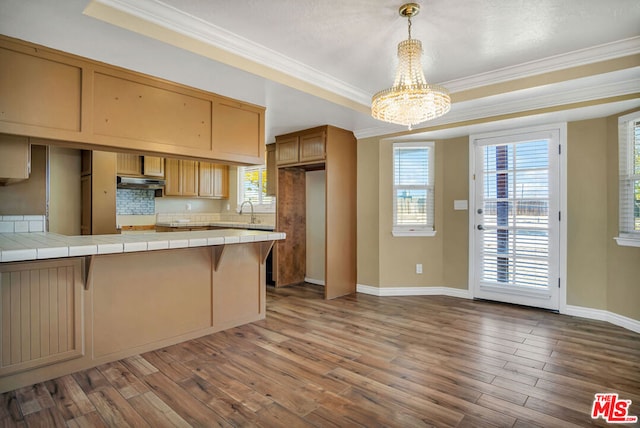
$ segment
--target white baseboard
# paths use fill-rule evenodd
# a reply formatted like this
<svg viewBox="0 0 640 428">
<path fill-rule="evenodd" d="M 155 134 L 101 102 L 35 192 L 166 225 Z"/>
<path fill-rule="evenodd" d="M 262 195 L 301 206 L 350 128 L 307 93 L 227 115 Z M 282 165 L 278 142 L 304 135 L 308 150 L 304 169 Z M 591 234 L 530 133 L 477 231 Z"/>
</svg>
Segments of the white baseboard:
<svg viewBox="0 0 640 428">
<path fill-rule="evenodd" d="M 566 305 L 565 310 L 561 312 L 563 314 L 585 318 L 596 320 L 605 321 L 610 323 L 627 329 L 640 334 L 640 321 L 611 312 L 605 310 L 588 308 L 578 306 Z"/>
<path fill-rule="evenodd" d="M 312 284 L 324 286 L 325 285 L 325 281 L 323 280 L 321 280 L 310 278 L 305 277 L 304 281 Z"/>
<path fill-rule="evenodd" d="M 367 294 L 378 296 L 413 296 L 436 295 L 440 295 L 463 298 L 469 299 L 472 296 L 468 290 L 445 287 L 388 287 L 380 288 L 361 284 L 357 284 L 357 292 Z"/>
<path fill-rule="evenodd" d="M 469 290 L 446 287 L 375 287 L 361 284 L 357 284 L 357 292 L 381 297 L 392 296 L 417 296 L 440 295 L 470 299 L 473 297 Z M 560 311 L 562 314 L 603 321 L 622 327 L 640 334 L 640 321 L 611 312 L 605 310 L 588 308 L 578 306 L 566 305 L 564 309 Z"/>
</svg>

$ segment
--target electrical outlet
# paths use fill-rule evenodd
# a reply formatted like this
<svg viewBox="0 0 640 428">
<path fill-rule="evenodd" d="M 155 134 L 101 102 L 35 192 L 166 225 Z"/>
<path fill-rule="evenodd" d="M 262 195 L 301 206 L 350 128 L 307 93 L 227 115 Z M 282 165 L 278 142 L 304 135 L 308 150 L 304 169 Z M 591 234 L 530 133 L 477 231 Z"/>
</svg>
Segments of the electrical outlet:
<svg viewBox="0 0 640 428">
<path fill-rule="evenodd" d="M 416 264 L 416 274 L 422 274 L 423 272 L 423 268 L 422 264 Z"/>
<path fill-rule="evenodd" d="M 185 207 L 186 209 L 186 211 L 191 211 L 192 207 L 193 206 L 189 203 L 187 203 Z"/>
</svg>

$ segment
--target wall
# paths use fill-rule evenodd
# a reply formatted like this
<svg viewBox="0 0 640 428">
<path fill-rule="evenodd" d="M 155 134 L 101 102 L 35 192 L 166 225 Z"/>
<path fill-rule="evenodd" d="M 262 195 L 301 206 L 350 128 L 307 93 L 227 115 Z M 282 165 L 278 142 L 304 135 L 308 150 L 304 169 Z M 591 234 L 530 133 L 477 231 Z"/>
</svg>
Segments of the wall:
<svg viewBox="0 0 640 428">
<path fill-rule="evenodd" d="M 31 173 L 29 179 L 19 182 L 10 184 L 6 186 L 0 186 L 0 215 L 46 215 L 46 147 L 38 145 L 31 145 Z"/>
<path fill-rule="evenodd" d="M 468 198 L 468 171 L 469 143 L 466 137 L 436 141 L 436 205 L 435 220 L 436 238 L 395 238 L 391 236 L 392 206 L 391 174 L 392 170 L 391 139 L 368 138 L 358 141 L 358 284 L 382 288 L 403 287 L 449 287 L 467 290 L 468 284 L 468 211 L 453 211 L 453 200 Z M 567 222 L 567 305 L 607 311 L 640 321 L 640 248 L 618 246 L 614 239 L 618 230 L 618 169 L 617 116 L 567 123 L 567 212 L 564 217 Z M 423 275 L 415 274 L 415 263 L 423 263 Z"/>
<path fill-rule="evenodd" d="M 606 279 L 607 271 L 607 203 L 607 132 L 606 119 L 591 120 L 567 123 L 567 201 L 568 211 L 566 216 L 567 224 L 567 304 L 598 309 L 607 309 Z"/>
<path fill-rule="evenodd" d="M 70 149 L 57 146 L 49 146 L 49 231 L 65 235 L 80 235 L 81 213 L 81 193 L 80 189 L 81 163 L 80 150 Z"/>
<path fill-rule="evenodd" d="M 631 112 L 627 112 L 607 119 L 606 153 L 607 157 L 607 234 L 605 242 L 608 254 L 606 286 L 607 298 L 607 309 L 612 312 L 640 321 L 640 248 L 634 247 L 620 247 L 612 238 L 618 235 L 618 205 L 619 201 L 618 180 L 618 117 Z"/>
<path fill-rule="evenodd" d="M 120 188 L 116 190 L 116 211 L 117 215 L 155 215 L 155 190 L 151 189 L 128 189 Z"/>
<path fill-rule="evenodd" d="M 314 283 L 319 283 L 324 284 L 325 278 L 325 209 L 326 203 L 325 199 L 326 193 L 326 170 L 310 171 L 306 172 L 306 226 L 306 267 L 305 280 Z"/>
<path fill-rule="evenodd" d="M 379 252 L 380 248 L 379 239 L 379 178 L 377 172 L 379 168 L 379 138 L 368 138 L 357 141 L 357 284 L 376 287 L 380 286 L 379 275 Z"/>
</svg>

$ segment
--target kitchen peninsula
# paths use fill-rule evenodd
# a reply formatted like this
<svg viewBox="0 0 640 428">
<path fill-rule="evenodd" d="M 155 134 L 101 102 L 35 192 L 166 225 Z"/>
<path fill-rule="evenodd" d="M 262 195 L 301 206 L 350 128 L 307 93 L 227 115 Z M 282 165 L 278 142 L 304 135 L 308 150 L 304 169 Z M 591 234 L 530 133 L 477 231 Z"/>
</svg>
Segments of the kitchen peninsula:
<svg viewBox="0 0 640 428">
<path fill-rule="evenodd" d="M 274 242 L 285 238 L 284 233 L 250 230 L 222 229 L 164 234 L 68 236 L 42 232 L 0 234 L 0 392 L 6 391 L 229 328 L 265 318 L 265 260 Z"/>
</svg>

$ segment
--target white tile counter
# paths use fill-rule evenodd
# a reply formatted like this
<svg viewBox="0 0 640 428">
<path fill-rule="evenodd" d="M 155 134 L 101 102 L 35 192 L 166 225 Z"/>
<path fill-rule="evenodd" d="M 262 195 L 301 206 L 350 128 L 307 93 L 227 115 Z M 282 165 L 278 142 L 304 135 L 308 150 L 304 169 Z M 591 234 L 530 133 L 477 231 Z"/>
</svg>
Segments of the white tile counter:
<svg viewBox="0 0 640 428">
<path fill-rule="evenodd" d="M 241 229 L 262 230 L 262 231 L 275 229 L 274 225 L 259 223 L 252 224 L 252 223 L 228 221 L 223 221 L 218 220 L 214 221 L 183 221 L 161 222 L 157 222 L 156 226 L 176 228 L 185 227 L 183 228 L 194 227 L 219 227 Z"/>
<path fill-rule="evenodd" d="M 165 233 L 151 233 L 74 236 L 68 236 L 44 232 L 18 233 L 0 233 L 0 262 L 10 262 L 93 255 L 98 254 L 108 254 L 181 248 L 222 245 L 240 243 L 281 240 L 286 238 L 286 233 L 265 231 L 237 229 L 219 229 L 213 230 Z"/>
</svg>

